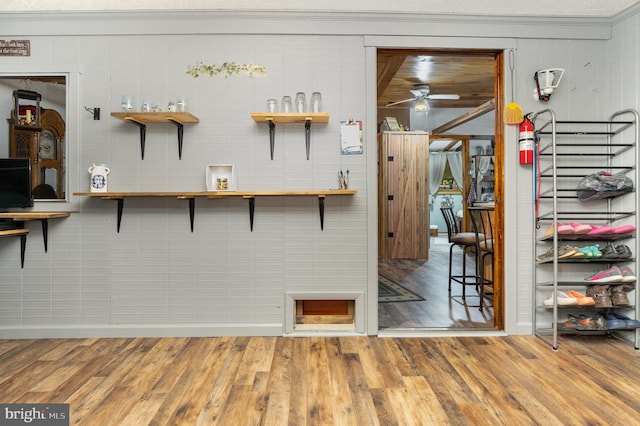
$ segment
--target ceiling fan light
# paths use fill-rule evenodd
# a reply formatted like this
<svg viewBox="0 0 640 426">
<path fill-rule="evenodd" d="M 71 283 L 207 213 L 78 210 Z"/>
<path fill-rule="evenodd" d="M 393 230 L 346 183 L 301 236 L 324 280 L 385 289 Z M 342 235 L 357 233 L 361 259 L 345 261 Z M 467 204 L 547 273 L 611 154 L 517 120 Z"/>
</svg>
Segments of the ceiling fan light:
<svg viewBox="0 0 640 426">
<path fill-rule="evenodd" d="M 429 110 L 429 106 L 425 98 L 423 97 L 419 97 L 414 104 L 414 111 L 417 112 L 426 112 Z"/>
</svg>

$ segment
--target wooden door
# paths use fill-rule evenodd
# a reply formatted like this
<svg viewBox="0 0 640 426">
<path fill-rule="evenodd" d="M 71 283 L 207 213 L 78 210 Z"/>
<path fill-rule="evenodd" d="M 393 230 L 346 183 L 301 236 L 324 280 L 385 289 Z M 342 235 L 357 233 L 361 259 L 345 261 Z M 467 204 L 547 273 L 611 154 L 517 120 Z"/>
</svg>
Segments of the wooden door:
<svg viewBox="0 0 640 426">
<path fill-rule="evenodd" d="M 425 132 L 384 132 L 380 135 L 379 146 L 379 259 L 428 259 L 429 243 L 428 175 L 429 135 Z"/>
</svg>

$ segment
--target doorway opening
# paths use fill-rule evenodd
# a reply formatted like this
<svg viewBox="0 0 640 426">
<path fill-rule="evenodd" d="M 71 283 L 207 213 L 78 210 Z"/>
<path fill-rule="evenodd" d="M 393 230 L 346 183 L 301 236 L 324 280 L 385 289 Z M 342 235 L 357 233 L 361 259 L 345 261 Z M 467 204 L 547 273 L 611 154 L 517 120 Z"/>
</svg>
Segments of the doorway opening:
<svg viewBox="0 0 640 426">
<path fill-rule="evenodd" d="M 380 161 L 378 184 L 379 248 L 389 236 L 394 237 L 397 231 L 386 227 L 393 226 L 389 209 L 397 209 L 398 223 L 406 224 L 407 210 L 424 222 L 415 226 L 415 233 L 426 237 L 427 255 L 403 257 L 402 253 L 416 253 L 410 249 L 379 250 L 378 269 L 378 329 L 472 330 L 503 329 L 502 240 L 496 242 L 492 271 L 495 282 L 485 300 L 485 307 L 481 312 L 477 307 L 479 294 L 465 302 L 455 296 L 463 290 L 453 283 L 451 294 L 448 290 L 450 245 L 440 207 L 444 204 L 450 203 L 459 215 L 460 230 L 471 232 L 468 207 L 469 189 L 482 191 L 477 201 L 492 205 L 498 240 L 502 234 L 503 213 L 499 202 L 502 189 L 503 151 L 502 110 L 503 88 L 503 50 L 453 49 L 377 49 L 378 130 L 379 156 L 386 132 L 403 131 L 412 134 L 425 133 L 430 158 L 419 165 L 425 169 L 416 175 L 431 177 L 433 182 L 420 182 L 429 187 L 426 195 L 419 194 L 415 199 L 403 198 L 398 208 L 398 195 L 384 193 L 383 186 L 393 172 Z M 460 157 L 460 170 L 452 174 L 452 163 L 444 161 L 449 174 L 443 173 L 437 182 L 429 169 L 430 161 L 440 155 Z M 461 256 L 467 256 L 467 267 L 475 268 L 473 252 L 453 249 L 453 268 L 461 267 Z M 478 176 L 477 166 L 491 164 L 490 178 L 487 170 Z M 396 244 L 416 244 L 421 238 L 404 238 Z M 407 296 L 394 299 L 386 297 L 394 291 Z M 467 288 L 468 294 L 473 295 L 473 289 Z M 426 113 L 422 102 L 427 104 Z"/>
</svg>

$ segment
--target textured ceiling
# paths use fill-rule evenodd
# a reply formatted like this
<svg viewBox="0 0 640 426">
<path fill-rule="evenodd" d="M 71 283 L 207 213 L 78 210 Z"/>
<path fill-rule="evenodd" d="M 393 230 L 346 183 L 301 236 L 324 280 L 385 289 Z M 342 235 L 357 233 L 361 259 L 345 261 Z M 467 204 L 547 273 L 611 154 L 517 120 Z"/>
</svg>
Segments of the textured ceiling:
<svg viewBox="0 0 640 426">
<path fill-rule="evenodd" d="M 271 11 L 355 12 L 399 12 L 454 15 L 513 16 L 582 17 L 611 17 L 640 1 L 640 0 L 539 0 L 535 1 L 513 0 L 354 0 L 347 1 L 339 0 L 304 1 L 300 0 L 152 0 L 21 0 L 21 1 L 0 1 L 0 12 L 40 12 L 63 11 L 88 11 L 183 10 L 226 10 Z"/>
</svg>

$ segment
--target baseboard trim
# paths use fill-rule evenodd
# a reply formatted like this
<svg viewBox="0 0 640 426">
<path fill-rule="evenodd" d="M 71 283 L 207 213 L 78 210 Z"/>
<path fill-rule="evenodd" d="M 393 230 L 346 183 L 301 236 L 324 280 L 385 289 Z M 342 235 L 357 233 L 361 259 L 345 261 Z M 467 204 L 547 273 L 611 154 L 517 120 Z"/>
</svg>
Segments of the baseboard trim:
<svg viewBox="0 0 640 426">
<path fill-rule="evenodd" d="M 52 338 L 131 338 L 174 337 L 205 337 L 242 336 L 283 336 L 283 325 L 279 323 L 272 324 L 241 324 L 207 325 L 194 324 L 186 325 L 125 325 L 102 327 L 97 326 L 77 327 L 26 327 L 18 328 L 0 327 L 0 339 L 29 339 Z"/>
</svg>

